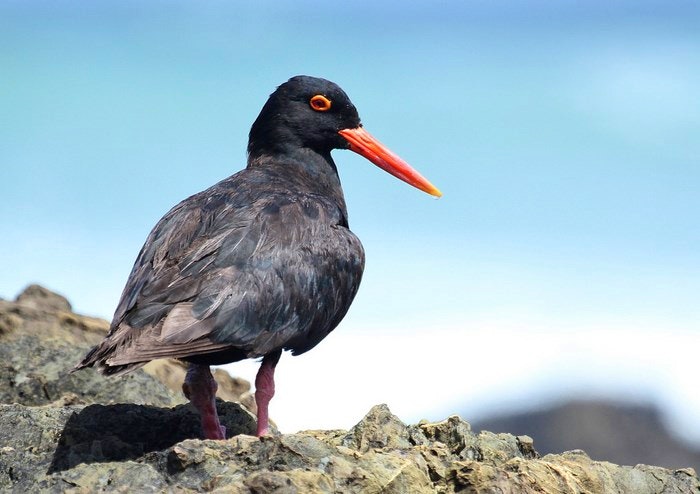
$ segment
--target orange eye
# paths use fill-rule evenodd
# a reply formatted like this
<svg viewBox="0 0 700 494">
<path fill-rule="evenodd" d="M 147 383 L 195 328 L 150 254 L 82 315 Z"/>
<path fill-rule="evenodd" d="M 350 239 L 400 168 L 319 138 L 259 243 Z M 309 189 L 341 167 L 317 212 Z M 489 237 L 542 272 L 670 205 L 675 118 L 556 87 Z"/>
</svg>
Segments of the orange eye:
<svg viewBox="0 0 700 494">
<path fill-rule="evenodd" d="M 310 99 L 309 103 L 312 109 L 316 111 L 328 111 L 331 107 L 331 101 L 323 95 L 315 95 Z"/>
</svg>

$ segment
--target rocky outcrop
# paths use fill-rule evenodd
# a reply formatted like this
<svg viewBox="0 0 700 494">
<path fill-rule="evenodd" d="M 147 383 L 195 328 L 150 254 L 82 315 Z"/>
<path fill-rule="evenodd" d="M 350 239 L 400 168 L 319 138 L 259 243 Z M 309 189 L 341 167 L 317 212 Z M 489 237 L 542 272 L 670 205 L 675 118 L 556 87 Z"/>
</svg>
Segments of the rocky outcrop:
<svg viewBox="0 0 700 494">
<path fill-rule="evenodd" d="M 384 405 L 375 406 L 352 430 L 310 431 L 259 438 L 250 435 L 256 430 L 253 415 L 239 401 L 249 399 L 249 386 L 232 380 L 227 392 L 238 396 L 217 404 L 230 438 L 224 441 L 200 440 L 199 419 L 189 405 L 184 405 L 177 391 L 180 368 L 177 364 L 133 373 L 129 378 L 108 380 L 89 371 L 68 375 L 67 371 L 108 328 L 105 322 L 72 314 L 69 307 L 35 287 L 39 297 L 24 294 L 17 302 L 0 302 L 1 385 L 0 426 L 0 492 L 128 492 L 339 493 L 432 493 L 436 492 L 531 493 L 700 493 L 700 480 L 692 469 L 671 470 L 649 466 L 623 466 L 591 460 L 582 450 L 540 457 L 530 437 L 472 431 L 468 423 L 456 416 L 437 423 L 404 424 Z M 159 379 L 172 380 L 169 388 Z"/>
<path fill-rule="evenodd" d="M 183 406 L 167 409 L 135 405 L 102 405 L 51 407 L 0 406 L 0 422 L 9 425 L 0 432 L 0 443 L 11 445 L 0 448 L 0 488 L 18 492 L 61 491 L 70 488 L 82 493 L 100 490 L 125 492 L 200 491 L 312 493 L 358 492 L 430 493 L 440 492 L 585 493 L 698 493 L 700 482 L 692 470 L 669 470 L 647 466 L 626 467 L 592 460 L 581 450 L 539 458 L 529 438 L 506 434 L 472 433 L 468 424 L 455 416 L 441 422 L 405 426 L 382 405 L 373 408 L 351 431 L 308 431 L 259 439 L 249 434 L 255 429 L 251 417 L 240 415 L 237 408 L 223 405 L 224 423 L 235 436 L 226 441 L 186 439 L 196 434 L 197 418 Z M 232 427 L 239 422 L 247 427 Z"/>
</svg>

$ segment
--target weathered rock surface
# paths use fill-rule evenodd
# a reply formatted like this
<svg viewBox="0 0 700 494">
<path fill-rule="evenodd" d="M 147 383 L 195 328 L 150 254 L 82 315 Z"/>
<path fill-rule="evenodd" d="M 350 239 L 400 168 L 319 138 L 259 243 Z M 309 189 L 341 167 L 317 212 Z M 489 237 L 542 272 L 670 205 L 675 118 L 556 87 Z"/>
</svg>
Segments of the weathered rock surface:
<svg viewBox="0 0 700 494">
<path fill-rule="evenodd" d="M 483 432 L 475 436 L 468 424 L 455 416 L 441 422 L 405 426 L 382 405 L 373 408 L 351 431 L 309 431 L 259 439 L 248 434 L 254 431 L 253 418 L 235 413 L 230 418 L 224 406 L 224 423 L 235 436 L 225 441 L 186 439 L 196 434 L 198 420 L 189 407 L 179 406 L 173 410 L 134 405 L 101 405 L 53 407 L 27 407 L 20 405 L 0 405 L 0 422 L 7 425 L 0 434 L 0 462 L 0 489 L 19 492 L 60 491 L 92 492 L 97 490 L 126 492 L 193 491 L 315 493 L 354 492 L 431 493 L 435 492 L 590 493 L 699 493 L 700 482 L 691 469 L 673 471 L 647 466 L 626 467 L 592 460 L 581 451 L 538 458 L 529 438 Z M 239 419 L 248 427 L 234 428 Z"/>
<path fill-rule="evenodd" d="M 456 493 L 700 493 L 700 480 L 692 469 L 670 470 L 648 465 L 624 466 L 592 460 L 582 451 L 539 457 L 529 437 L 487 432 L 473 433 L 468 423 L 454 415 L 443 422 L 405 425 L 383 405 L 375 406 L 352 430 L 308 431 L 262 438 L 252 437 L 255 428 L 254 417 L 240 404 L 219 401 L 219 410 L 230 439 L 223 441 L 200 440 L 199 419 L 189 405 L 178 404 L 181 398 L 152 375 L 140 370 L 127 380 L 66 373 L 85 351 L 107 329 L 104 322 L 78 316 L 51 297 L 40 297 L 54 301 L 50 305 L 20 303 L 0 302 L 0 361 L 2 365 L 0 399 L 8 404 L 0 405 L 0 492 L 222 492 L 245 493 Z M 179 387 L 176 364 L 172 371 L 152 371 L 157 377 L 166 372 Z M 250 393 L 244 384 L 234 392 Z"/>
</svg>

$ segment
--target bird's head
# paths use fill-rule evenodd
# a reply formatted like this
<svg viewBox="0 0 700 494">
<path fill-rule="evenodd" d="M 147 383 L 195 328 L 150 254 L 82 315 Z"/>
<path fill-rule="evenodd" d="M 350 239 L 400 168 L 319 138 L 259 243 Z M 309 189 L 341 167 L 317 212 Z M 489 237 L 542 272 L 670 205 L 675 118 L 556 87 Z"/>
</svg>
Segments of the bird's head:
<svg viewBox="0 0 700 494">
<path fill-rule="evenodd" d="M 308 148 L 323 154 L 329 154 L 332 149 L 350 149 L 396 177 L 434 196 L 441 197 L 441 192 L 409 165 L 377 140 L 363 128 L 357 110 L 345 92 L 336 84 L 324 79 L 307 76 L 296 76 L 278 87 L 268 100 L 251 128 L 248 147 L 249 154 L 253 155 L 268 152 L 283 153 L 291 148 Z"/>
</svg>

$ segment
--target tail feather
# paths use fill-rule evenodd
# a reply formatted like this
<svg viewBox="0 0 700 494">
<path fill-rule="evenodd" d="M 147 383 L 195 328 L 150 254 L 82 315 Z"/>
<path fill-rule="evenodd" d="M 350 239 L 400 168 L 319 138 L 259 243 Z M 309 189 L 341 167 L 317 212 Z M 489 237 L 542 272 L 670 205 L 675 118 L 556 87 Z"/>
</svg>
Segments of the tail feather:
<svg viewBox="0 0 700 494">
<path fill-rule="evenodd" d="M 108 336 L 102 342 L 91 349 L 83 359 L 83 360 L 74 366 L 70 373 L 73 373 L 82 369 L 90 367 L 94 367 L 102 374 L 112 376 L 116 376 L 125 374 L 135 370 L 146 364 L 151 359 L 147 359 L 137 362 L 132 362 L 115 365 L 110 365 L 108 361 L 119 347 L 123 346 L 124 340 L 120 337 L 116 342 L 112 337 Z"/>
</svg>

